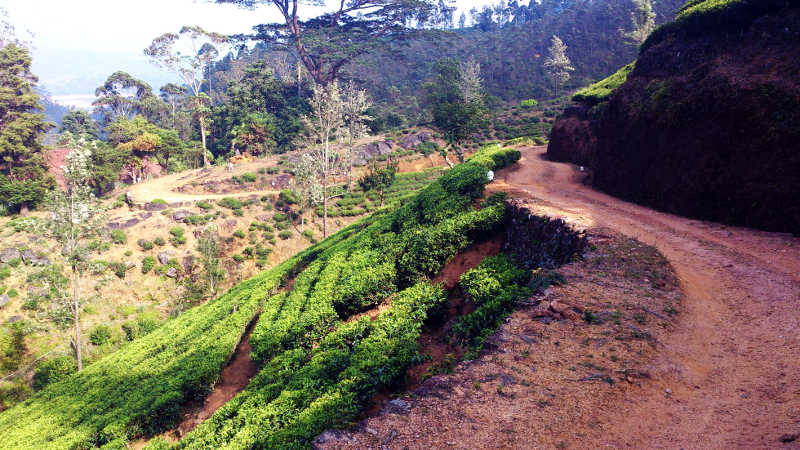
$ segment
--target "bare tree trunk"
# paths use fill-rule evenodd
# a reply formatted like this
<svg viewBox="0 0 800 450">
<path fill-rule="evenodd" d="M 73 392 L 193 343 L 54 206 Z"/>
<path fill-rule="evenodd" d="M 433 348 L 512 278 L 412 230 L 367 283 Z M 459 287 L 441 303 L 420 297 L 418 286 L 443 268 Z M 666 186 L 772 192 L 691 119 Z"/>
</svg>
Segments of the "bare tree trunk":
<svg viewBox="0 0 800 450">
<path fill-rule="evenodd" d="M 199 118 L 201 137 L 203 156 L 203 163 L 204 167 L 209 167 L 209 162 L 207 156 L 206 137 L 205 118 L 201 115 Z"/>
<path fill-rule="evenodd" d="M 81 334 L 79 318 L 79 302 L 78 291 L 79 293 L 78 284 L 78 271 L 73 266 L 73 304 L 74 314 L 75 336 L 75 348 L 78 371 L 82 370 Z"/>
<path fill-rule="evenodd" d="M 327 189 L 325 186 L 325 182 L 323 185 L 323 238 L 327 238 L 327 203 L 328 199 L 327 194 Z"/>
</svg>

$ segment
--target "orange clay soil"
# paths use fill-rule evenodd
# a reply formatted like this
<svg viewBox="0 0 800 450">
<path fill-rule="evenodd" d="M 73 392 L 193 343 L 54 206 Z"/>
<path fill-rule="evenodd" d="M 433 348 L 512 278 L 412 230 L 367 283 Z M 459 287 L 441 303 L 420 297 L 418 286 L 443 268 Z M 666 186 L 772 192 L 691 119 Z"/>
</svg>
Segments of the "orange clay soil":
<svg viewBox="0 0 800 450">
<path fill-rule="evenodd" d="M 452 374 L 434 376 L 396 403 L 358 424 L 352 432 L 328 434 L 325 448 L 800 448 L 800 239 L 786 235 L 731 227 L 661 213 L 605 195 L 581 184 L 582 175 L 573 166 L 545 161 L 545 147 L 524 148 L 521 162 L 498 173 L 489 190 L 510 192 L 538 213 L 560 217 L 590 232 L 590 249 L 583 260 L 560 268 L 569 284 L 552 288 L 513 313 L 478 360 L 460 363 Z"/>
</svg>

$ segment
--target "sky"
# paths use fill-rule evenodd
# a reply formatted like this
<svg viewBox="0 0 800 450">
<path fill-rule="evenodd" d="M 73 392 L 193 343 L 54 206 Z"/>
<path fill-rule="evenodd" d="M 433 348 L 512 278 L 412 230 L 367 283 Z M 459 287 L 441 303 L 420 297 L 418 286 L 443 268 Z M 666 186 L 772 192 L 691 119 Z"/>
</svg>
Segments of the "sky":
<svg viewBox="0 0 800 450">
<path fill-rule="evenodd" d="M 33 73 L 39 77 L 40 83 L 58 103 L 86 108 L 94 98 L 92 91 L 116 70 L 123 70 L 150 83 L 156 89 L 167 82 L 178 81 L 175 76 L 150 64 L 142 52 L 155 37 L 166 32 L 176 32 L 184 25 L 198 25 L 208 30 L 228 34 L 247 32 L 256 24 L 279 21 L 279 16 L 274 7 L 265 5 L 253 10 L 240 9 L 232 5 L 220 5 L 201 0 L 0 0 L 0 6 L 6 9 L 18 35 L 27 30 L 33 33 Z M 487 3 L 486 0 L 458 0 L 454 3 L 459 9 L 456 16 L 472 7 Z"/>
</svg>

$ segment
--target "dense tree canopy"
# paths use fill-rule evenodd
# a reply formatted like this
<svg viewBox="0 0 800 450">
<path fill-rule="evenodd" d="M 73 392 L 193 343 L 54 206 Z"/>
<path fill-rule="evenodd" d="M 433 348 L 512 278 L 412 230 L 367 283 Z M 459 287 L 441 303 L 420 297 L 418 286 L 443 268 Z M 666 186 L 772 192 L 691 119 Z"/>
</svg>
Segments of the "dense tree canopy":
<svg viewBox="0 0 800 450">
<path fill-rule="evenodd" d="M 30 206 L 44 199 L 44 193 L 52 184 L 52 180 L 47 174 L 42 155 L 41 135 L 50 128 L 40 111 L 39 97 L 34 90 L 36 78 L 30 71 L 31 58 L 28 50 L 12 43 L 0 48 L 0 202 L 13 208 Z"/>
</svg>

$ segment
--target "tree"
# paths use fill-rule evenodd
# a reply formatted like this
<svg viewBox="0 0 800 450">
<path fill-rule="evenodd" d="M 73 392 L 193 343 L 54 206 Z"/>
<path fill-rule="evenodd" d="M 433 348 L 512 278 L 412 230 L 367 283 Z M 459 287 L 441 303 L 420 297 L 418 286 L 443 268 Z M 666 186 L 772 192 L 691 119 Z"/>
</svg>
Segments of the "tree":
<svg viewBox="0 0 800 450">
<path fill-rule="evenodd" d="M 311 172 L 312 181 L 318 185 L 323 212 L 323 236 L 327 238 L 327 207 L 330 200 L 339 196 L 343 195 L 342 189 L 335 189 L 334 183 L 335 177 L 342 175 L 346 166 L 346 158 L 332 146 L 332 141 L 345 124 L 342 97 L 338 82 L 333 82 L 327 86 L 317 85 L 314 90 L 310 103 L 312 112 L 311 116 L 305 116 L 304 121 L 307 132 L 306 143 L 310 149 L 306 152 L 312 165 Z"/>
<path fill-rule="evenodd" d="M 99 130 L 97 122 L 86 112 L 81 110 L 73 110 L 62 117 L 62 124 L 58 132 L 69 132 L 77 139 L 84 138 L 88 140 L 99 138 Z"/>
<path fill-rule="evenodd" d="M 37 112 L 42 109 L 39 98 L 34 89 L 37 78 L 30 72 L 31 58 L 28 50 L 13 43 L 9 43 L 0 49 L 0 203 L 25 211 L 43 199 L 46 191 L 54 185 L 52 177 L 47 174 L 42 153 L 41 136 L 52 126 L 45 122 L 45 116 Z"/>
<path fill-rule="evenodd" d="M 118 71 L 109 76 L 102 86 L 98 87 L 95 92 L 96 100 L 92 103 L 97 113 L 101 114 L 106 125 L 121 118 L 130 119 L 142 113 L 146 108 L 146 100 L 153 97 L 152 89 L 148 83 L 138 79 L 123 71 Z"/>
<path fill-rule="evenodd" d="M 459 63 L 452 59 L 446 59 L 437 63 L 436 69 L 438 73 L 436 80 L 425 84 L 432 110 L 434 124 L 444 135 L 449 147 L 453 148 L 457 153 L 459 160 L 463 162 L 464 156 L 461 144 L 472 136 L 479 128 L 485 124 L 486 110 L 480 72 L 480 65 L 473 59 L 463 63 Z"/>
<path fill-rule="evenodd" d="M 337 79 L 341 70 L 356 58 L 380 47 L 404 40 L 411 30 L 407 25 L 413 21 L 426 23 L 436 8 L 435 0 L 364 0 L 336 1 L 336 9 L 306 21 L 299 19 L 302 14 L 299 0 L 217 0 L 217 3 L 231 3 L 248 9 L 260 4 L 273 4 L 283 18 L 283 23 L 262 24 L 255 27 L 256 33 L 254 37 L 280 49 L 291 49 L 303 64 L 316 84 L 326 85 Z M 310 6 L 325 6 L 325 0 L 310 0 L 304 3 Z"/>
<path fill-rule="evenodd" d="M 61 248 L 61 253 L 71 270 L 72 294 L 68 305 L 73 315 L 74 325 L 74 344 L 78 368 L 82 370 L 81 336 L 80 315 L 81 303 L 79 282 L 82 274 L 89 264 L 90 250 L 88 245 L 90 240 L 101 235 L 105 229 L 105 216 L 103 207 L 93 194 L 90 184 L 90 160 L 91 154 L 88 148 L 80 146 L 68 155 L 65 160 L 66 165 L 62 168 L 66 186 L 65 190 L 56 189 L 51 192 L 47 202 L 49 213 L 41 223 L 41 233 L 55 240 Z"/>
<path fill-rule="evenodd" d="M 547 73 L 553 80 L 555 89 L 556 97 L 558 97 L 558 88 L 570 79 L 570 72 L 575 70 L 566 54 L 567 47 L 559 37 L 555 35 L 552 38 L 552 43 L 549 49 L 549 54 L 544 63 L 544 66 Z"/>
<path fill-rule="evenodd" d="M 349 190 L 352 183 L 352 173 L 354 162 L 355 150 L 354 146 L 356 141 L 368 134 L 368 128 L 366 122 L 372 118 L 366 112 L 371 106 L 371 102 L 367 96 L 366 91 L 360 89 L 351 81 L 346 84 L 342 94 L 342 109 L 344 125 L 341 129 L 343 139 L 347 148 L 346 158 L 347 160 L 347 185 Z"/>
<path fill-rule="evenodd" d="M 218 283 L 224 280 L 225 274 L 220 263 L 220 252 L 218 238 L 215 227 L 210 227 L 203 232 L 197 243 L 197 249 L 200 254 L 200 263 L 203 268 L 203 278 L 206 284 L 208 290 L 212 296 L 216 294 Z"/>
<path fill-rule="evenodd" d="M 293 168 L 294 180 L 291 190 L 297 195 L 299 212 L 301 219 L 301 233 L 305 231 L 304 226 L 306 213 L 311 207 L 322 204 L 322 196 L 321 187 L 316 178 L 316 164 L 310 154 L 305 154 L 296 160 Z"/>
<path fill-rule="evenodd" d="M 633 0 L 636 9 L 631 13 L 631 21 L 633 25 L 633 30 L 625 34 L 626 38 L 638 45 L 643 43 L 655 28 L 655 21 L 656 15 L 652 5 L 651 0 Z"/>
<path fill-rule="evenodd" d="M 392 162 L 387 166 L 380 169 L 374 160 L 370 166 L 369 171 L 359 181 L 359 185 L 365 192 L 373 190 L 378 192 L 381 208 L 384 204 L 386 190 L 394 183 L 396 178 L 397 162 Z"/>
<path fill-rule="evenodd" d="M 197 26 L 185 26 L 177 33 L 166 33 L 155 38 L 149 47 L 144 50 L 144 54 L 157 66 L 177 74 L 189 88 L 194 97 L 193 111 L 200 128 L 202 147 L 204 151 L 203 162 L 205 167 L 210 163 L 206 154 L 207 146 L 206 142 L 210 102 L 210 97 L 203 92 L 203 87 L 207 80 L 205 76 L 211 64 L 219 55 L 218 47 L 229 42 L 227 37 L 217 33 L 207 31 Z M 189 54 L 182 54 L 180 50 L 184 45 L 190 49 Z"/>
</svg>

